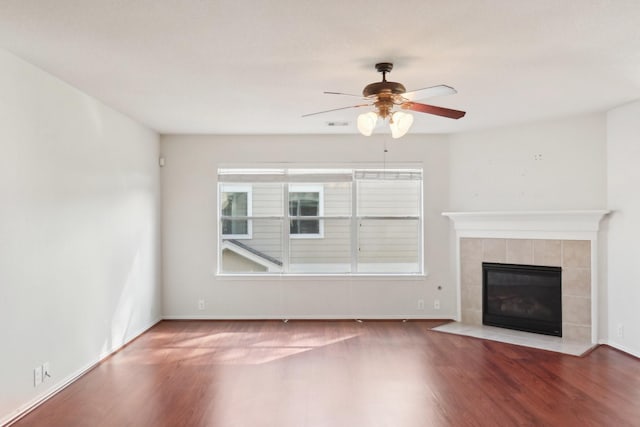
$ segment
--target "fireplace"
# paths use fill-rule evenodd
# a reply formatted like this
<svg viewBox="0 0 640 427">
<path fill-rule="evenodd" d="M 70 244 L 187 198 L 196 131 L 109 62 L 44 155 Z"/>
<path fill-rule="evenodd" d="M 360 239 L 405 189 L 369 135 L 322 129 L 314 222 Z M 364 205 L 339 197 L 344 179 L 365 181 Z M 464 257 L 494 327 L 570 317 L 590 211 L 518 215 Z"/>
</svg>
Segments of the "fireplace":
<svg viewBox="0 0 640 427">
<path fill-rule="evenodd" d="M 524 331 L 557 336 L 562 336 L 562 290 L 561 279 L 562 271 L 561 267 L 554 267 L 534 265 L 510 264 L 482 262 L 482 318 L 483 324 Z"/>
<path fill-rule="evenodd" d="M 598 240 L 600 221 L 610 212 L 603 210 L 586 211 L 447 212 L 442 214 L 451 220 L 454 226 L 457 246 L 457 272 L 456 283 L 458 294 L 458 305 L 455 319 L 463 325 L 482 327 L 482 262 L 561 267 L 562 305 L 562 343 L 589 343 L 594 344 L 598 342 L 598 310 L 599 306 L 598 271 Z"/>
</svg>

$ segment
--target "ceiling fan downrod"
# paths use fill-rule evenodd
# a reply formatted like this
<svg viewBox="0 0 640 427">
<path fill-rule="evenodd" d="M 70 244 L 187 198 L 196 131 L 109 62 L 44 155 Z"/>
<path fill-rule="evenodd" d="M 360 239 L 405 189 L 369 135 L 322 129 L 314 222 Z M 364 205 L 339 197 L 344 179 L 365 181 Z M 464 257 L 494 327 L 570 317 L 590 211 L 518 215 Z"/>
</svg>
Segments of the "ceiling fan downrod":
<svg viewBox="0 0 640 427">
<path fill-rule="evenodd" d="M 386 82 L 386 73 L 390 73 L 393 68 L 393 63 L 384 62 L 375 64 L 376 71 L 383 73 L 383 82 Z"/>
</svg>

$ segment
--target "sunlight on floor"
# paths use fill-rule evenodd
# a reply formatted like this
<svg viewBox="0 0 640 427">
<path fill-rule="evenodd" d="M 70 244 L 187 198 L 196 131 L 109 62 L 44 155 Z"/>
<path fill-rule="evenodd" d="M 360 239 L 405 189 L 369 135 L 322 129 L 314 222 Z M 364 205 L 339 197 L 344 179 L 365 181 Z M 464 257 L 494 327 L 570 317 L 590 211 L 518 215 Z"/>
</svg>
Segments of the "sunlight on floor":
<svg viewBox="0 0 640 427">
<path fill-rule="evenodd" d="M 345 334 L 329 339 L 325 336 L 311 333 L 293 334 L 286 332 L 280 333 L 265 341 L 264 334 L 257 332 L 223 332 L 208 334 L 193 332 L 190 337 L 177 341 L 167 342 L 161 351 L 156 350 L 148 351 L 143 348 L 120 354 L 114 362 L 121 363 L 153 364 L 164 363 L 179 363 L 183 365 L 209 365 L 213 364 L 236 365 L 257 365 L 296 355 L 342 342 L 355 338 L 358 334 Z M 162 333 L 152 332 L 149 338 L 155 341 L 162 340 Z M 185 357 L 185 350 L 189 351 L 189 356 Z"/>
</svg>

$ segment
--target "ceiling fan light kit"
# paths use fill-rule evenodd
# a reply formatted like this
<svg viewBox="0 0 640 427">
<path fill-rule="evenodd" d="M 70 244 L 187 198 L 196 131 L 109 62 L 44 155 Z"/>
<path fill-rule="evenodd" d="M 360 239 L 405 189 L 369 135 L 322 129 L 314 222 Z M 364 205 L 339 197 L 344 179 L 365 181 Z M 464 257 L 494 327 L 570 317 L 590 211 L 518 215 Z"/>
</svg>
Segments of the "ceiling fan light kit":
<svg viewBox="0 0 640 427">
<path fill-rule="evenodd" d="M 386 76 L 393 68 L 393 63 L 384 62 L 375 64 L 376 71 L 383 73 L 382 81 L 369 84 L 363 89 L 362 98 L 370 103 L 343 107 L 325 111 L 303 115 L 303 117 L 346 109 L 373 106 L 375 111 L 359 114 L 357 121 L 357 127 L 360 133 L 365 136 L 371 136 L 379 118 L 383 120 L 388 120 L 392 138 L 399 138 L 405 135 L 409 130 L 414 120 L 413 115 L 393 108 L 397 107 L 403 110 L 409 110 L 455 119 L 463 117 L 466 113 L 462 111 L 414 102 L 412 99 L 458 93 L 452 87 L 444 85 L 433 86 L 411 92 L 407 92 L 404 85 L 400 83 L 387 81 Z M 325 92 L 325 94 L 353 96 L 359 96 L 338 92 Z"/>
<path fill-rule="evenodd" d="M 364 113 L 359 115 L 357 121 L 357 127 L 360 133 L 365 136 L 370 136 L 375 128 L 377 123 L 378 117 L 377 113 L 372 111 L 373 112 Z"/>
<path fill-rule="evenodd" d="M 408 132 L 410 128 L 413 123 L 414 119 L 413 115 L 400 111 L 396 111 L 391 116 L 389 124 L 391 132 L 392 138 L 396 139 L 402 137 Z"/>
</svg>

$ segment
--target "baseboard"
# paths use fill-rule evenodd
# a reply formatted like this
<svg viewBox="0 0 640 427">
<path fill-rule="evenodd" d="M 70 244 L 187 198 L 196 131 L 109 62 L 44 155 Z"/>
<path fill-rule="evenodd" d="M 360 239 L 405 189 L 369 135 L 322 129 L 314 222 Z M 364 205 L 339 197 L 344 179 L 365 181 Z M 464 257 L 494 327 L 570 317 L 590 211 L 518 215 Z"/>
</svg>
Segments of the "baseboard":
<svg viewBox="0 0 640 427">
<path fill-rule="evenodd" d="M 284 314 L 280 315 L 200 315 L 187 314 L 183 315 L 175 315 L 163 316 L 163 320 L 352 320 L 356 319 L 363 320 L 432 320 L 453 319 L 453 315 L 440 314 L 436 315 L 408 315 L 404 314 L 390 315 L 360 315 L 356 314 L 334 315 L 288 315 Z"/>
<path fill-rule="evenodd" d="M 640 359 L 640 352 L 636 351 L 624 346 L 614 342 L 612 342 L 608 340 L 601 340 L 600 343 L 607 346 L 636 358 Z"/>
<path fill-rule="evenodd" d="M 29 413 L 77 380 L 105 360 L 131 343 L 160 322 L 163 318 L 158 318 L 149 326 L 144 328 L 139 332 L 134 334 L 132 338 L 123 344 L 100 355 L 97 361 L 92 362 L 86 365 L 74 373 L 68 376 L 55 385 L 43 395 L 39 396 L 16 410 L 13 414 L 4 419 L 0 419 L 0 426 L 8 427 L 20 420 Z"/>
</svg>

